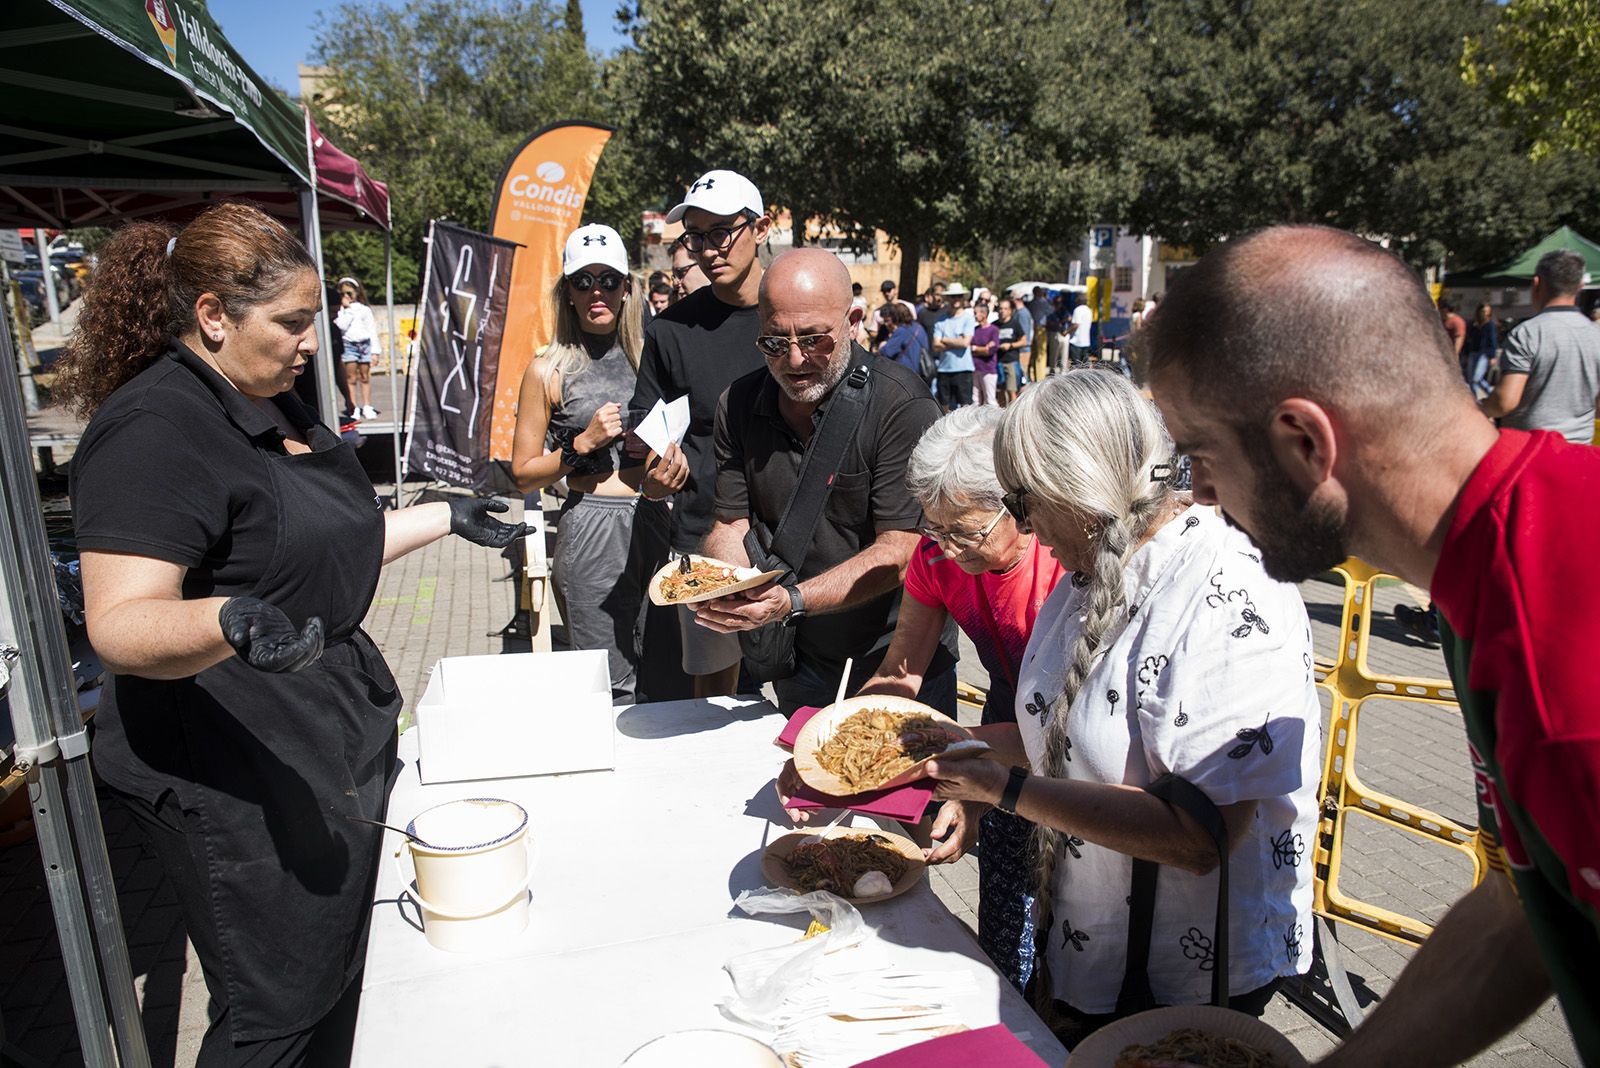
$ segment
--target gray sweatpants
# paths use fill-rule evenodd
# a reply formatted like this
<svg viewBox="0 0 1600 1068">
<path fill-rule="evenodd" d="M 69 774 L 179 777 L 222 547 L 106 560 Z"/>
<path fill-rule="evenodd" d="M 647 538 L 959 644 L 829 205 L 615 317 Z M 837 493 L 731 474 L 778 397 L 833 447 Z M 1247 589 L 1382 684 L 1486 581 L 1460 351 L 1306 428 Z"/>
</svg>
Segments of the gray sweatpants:
<svg viewBox="0 0 1600 1068">
<path fill-rule="evenodd" d="M 635 702 L 647 604 L 647 582 L 668 556 L 670 517 L 666 504 L 637 497 L 611 497 L 592 494 L 572 494 L 560 512 L 556 545 L 552 563 L 552 577 L 560 602 L 571 649 L 608 651 L 614 704 Z"/>
</svg>

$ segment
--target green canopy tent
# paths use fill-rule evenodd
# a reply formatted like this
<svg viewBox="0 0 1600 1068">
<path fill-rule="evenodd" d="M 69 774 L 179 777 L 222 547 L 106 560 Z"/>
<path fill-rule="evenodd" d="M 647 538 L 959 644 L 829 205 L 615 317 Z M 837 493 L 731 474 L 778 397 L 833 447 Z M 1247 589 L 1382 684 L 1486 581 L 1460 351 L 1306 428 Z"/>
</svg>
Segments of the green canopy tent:
<svg viewBox="0 0 1600 1068">
<path fill-rule="evenodd" d="M 0 26 L 0 227 L 47 226 L 55 229 L 106 225 L 153 216 L 181 220 L 224 198 L 244 196 L 299 228 L 320 263 L 322 226 L 388 231 L 389 223 L 319 185 L 305 113 L 254 73 L 199 4 L 183 0 L 8 0 Z M 341 408 L 333 378 L 338 369 L 323 323 L 323 356 L 317 369 L 319 408 L 324 420 L 337 427 Z"/>
<path fill-rule="evenodd" d="M 308 116 L 255 75 L 195 0 L 4 0 L 0 22 L 0 227 L 107 227 L 148 216 L 183 220 L 222 198 L 245 197 L 300 227 L 314 256 L 321 261 L 320 223 L 388 231 L 387 206 L 380 219 L 358 183 L 319 183 Z M 85 1064 L 147 1068 L 149 1060 L 88 760 L 89 748 L 56 597 L 17 378 L 0 374 L 0 693 L 10 697 L 16 767 L 30 769 L 28 787 Z M 339 409 L 331 372 L 337 369 L 324 316 L 317 382 L 322 417 L 337 427 Z M 0 328 L 0 367 L 14 367 L 9 333 Z"/>
<path fill-rule="evenodd" d="M 1562 226 L 1534 245 L 1512 258 L 1499 264 L 1471 271 L 1449 273 L 1446 278 L 1446 286 L 1453 288 L 1475 286 L 1527 287 L 1531 282 L 1539 259 L 1548 252 L 1559 250 L 1575 251 L 1585 259 L 1587 273 L 1600 278 L 1600 247 L 1568 226 Z"/>
</svg>

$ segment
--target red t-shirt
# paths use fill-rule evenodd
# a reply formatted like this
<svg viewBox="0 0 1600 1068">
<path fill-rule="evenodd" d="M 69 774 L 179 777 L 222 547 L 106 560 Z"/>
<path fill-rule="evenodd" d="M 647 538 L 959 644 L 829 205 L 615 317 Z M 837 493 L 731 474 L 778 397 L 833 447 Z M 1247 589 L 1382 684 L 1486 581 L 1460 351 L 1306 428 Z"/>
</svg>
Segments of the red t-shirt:
<svg viewBox="0 0 1600 1068">
<path fill-rule="evenodd" d="M 1048 549 L 1030 535 L 1030 544 L 1021 561 L 1009 571 L 972 576 L 948 559 L 936 543 L 924 537 L 913 554 L 905 578 L 905 593 L 927 606 L 947 610 L 975 646 L 994 687 L 1003 679 L 1011 691 L 1038 611 L 1065 572 Z M 992 611 L 984 612 L 985 598 Z"/>
<path fill-rule="evenodd" d="M 1600 689 L 1595 669 L 1600 660 L 1600 451 L 1549 432 L 1505 430 L 1466 483 L 1442 549 L 1431 592 L 1444 620 L 1445 651 L 1464 716 L 1478 785 L 1480 824 L 1491 842 L 1496 834 L 1585 1062 L 1600 1059 Z"/>
<path fill-rule="evenodd" d="M 1455 313 L 1448 313 L 1443 320 L 1443 325 L 1456 350 L 1459 351 L 1465 339 L 1467 331 L 1467 325 L 1463 317 Z"/>
</svg>

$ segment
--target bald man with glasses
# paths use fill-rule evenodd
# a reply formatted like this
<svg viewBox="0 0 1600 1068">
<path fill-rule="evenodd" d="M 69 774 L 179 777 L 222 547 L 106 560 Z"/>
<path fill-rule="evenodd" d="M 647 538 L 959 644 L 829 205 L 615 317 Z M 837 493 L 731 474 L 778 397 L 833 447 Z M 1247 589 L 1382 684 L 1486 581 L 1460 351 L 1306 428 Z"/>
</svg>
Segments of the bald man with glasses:
<svg viewBox="0 0 1600 1068">
<path fill-rule="evenodd" d="M 705 542 L 705 554 L 742 565 L 752 564 L 751 536 L 762 555 L 770 552 L 793 497 L 819 480 L 829 487 L 818 520 L 800 539 L 802 559 L 784 561 L 789 570 L 778 582 L 697 605 L 698 625 L 721 633 L 746 634 L 770 627 L 794 627 L 794 672 L 772 680 L 782 711 L 832 702 L 847 660 L 853 660 L 849 693 L 877 671 L 896 626 L 904 573 L 920 538 L 921 506 L 906 484 L 906 467 L 914 447 L 940 412 L 920 377 L 894 361 L 879 360 L 849 339 L 850 277 L 837 257 L 821 249 L 802 247 L 775 258 L 760 287 L 760 334 L 756 342 L 766 367 L 731 384 L 717 409 L 715 439 L 717 474 L 714 525 Z M 918 698 L 952 715 L 955 707 L 955 631 L 947 626 Z M 826 425 L 831 406 L 846 403 L 852 429 L 836 466 L 807 464 L 835 427 Z"/>
</svg>

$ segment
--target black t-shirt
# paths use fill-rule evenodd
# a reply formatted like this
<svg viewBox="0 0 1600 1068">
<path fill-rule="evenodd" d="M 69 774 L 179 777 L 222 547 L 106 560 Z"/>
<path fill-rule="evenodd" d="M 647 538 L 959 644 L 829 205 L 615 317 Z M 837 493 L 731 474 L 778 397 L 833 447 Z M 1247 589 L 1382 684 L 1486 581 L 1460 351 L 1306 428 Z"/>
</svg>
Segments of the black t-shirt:
<svg viewBox="0 0 1600 1068">
<path fill-rule="evenodd" d="M 867 363 L 872 367 L 871 393 L 855 436 L 842 461 L 809 550 L 797 573 L 804 581 L 851 558 L 872 544 L 880 531 L 915 530 L 922 520 L 921 506 L 906 485 L 905 472 L 912 450 L 941 412 L 920 377 L 894 361 L 876 359 L 858 345 L 852 345 L 852 365 Z M 779 388 L 766 368 L 738 379 L 724 394 L 716 415 L 716 517 L 725 521 L 749 520 L 768 543 L 795 487 L 806 448 L 784 420 L 778 408 Z M 901 593 L 898 588 L 846 611 L 807 617 L 800 622 L 796 639 L 797 655 L 807 662 L 838 665 L 848 656 L 860 661 L 884 650 L 894 629 Z M 818 427 L 827 408 L 826 399 L 812 417 Z"/>
<path fill-rule="evenodd" d="M 709 285 L 677 302 L 655 318 L 646 330 L 635 392 L 630 407 L 644 413 L 662 398 L 669 402 L 687 394 L 690 399 L 690 425 L 682 446 L 690 469 L 687 485 L 674 498 L 672 510 L 672 548 L 679 552 L 697 552 L 712 524 L 716 471 L 712 440 L 718 398 L 739 377 L 766 367 L 754 342 L 760 331 L 757 307 L 735 308 L 719 300 Z"/>
<path fill-rule="evenodd" d="M 951 316 L 947 307 L 942 306 L 936 309 L 930 307 L 926 305 L 919 305 L 916 309 L 916 319 L 926 335 L 928 343 L 931 349 L 934 336 L 934 328 L 937 323 Z"/>
<path fill-rule="evenodd" d="M 995 323 L 999 334 L 999 341 L 1002 347 L 999 353 L 999 361 L 1004 362 L 1016 362 L 1020 360 L 1022 353 L 1022 349 L 1005 349 L 1003 346 L 1025 339 L 1017 320 L 1013 318 L 1009 321 Z"/>
</svg>

